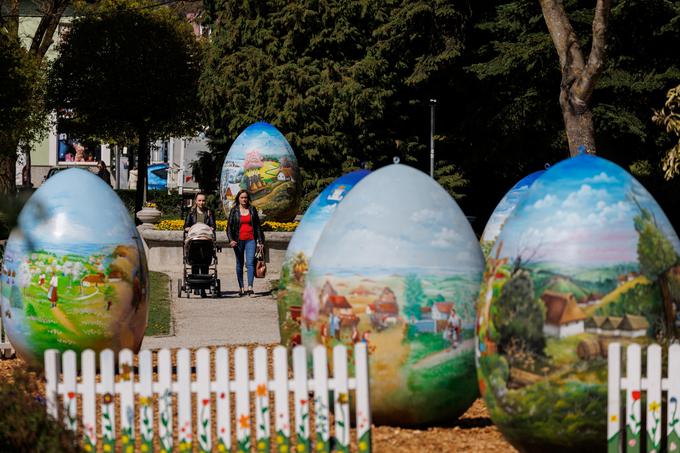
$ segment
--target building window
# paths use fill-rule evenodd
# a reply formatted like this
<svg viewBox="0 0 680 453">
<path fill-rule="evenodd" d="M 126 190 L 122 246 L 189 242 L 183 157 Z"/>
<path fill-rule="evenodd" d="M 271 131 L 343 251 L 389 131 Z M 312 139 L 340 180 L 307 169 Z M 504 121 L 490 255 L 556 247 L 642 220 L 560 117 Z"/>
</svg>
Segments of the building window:
<svg viewBox="0 0 680 453">
<path fill-rule="evenodd" d="M 57 162 L 60 164 L 73 164 L 92 165 L 101 159 L 101 144 L 93 141 L 83 141 L 71 138 L 66 134 L 57 134 Z"/>
</svg>

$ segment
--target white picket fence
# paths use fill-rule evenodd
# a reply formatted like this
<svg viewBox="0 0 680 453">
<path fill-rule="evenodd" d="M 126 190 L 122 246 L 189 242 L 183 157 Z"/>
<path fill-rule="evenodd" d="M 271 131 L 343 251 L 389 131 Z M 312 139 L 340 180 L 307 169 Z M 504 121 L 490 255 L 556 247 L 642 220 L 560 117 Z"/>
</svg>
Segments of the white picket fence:
<svg viewBox="0 0 680 453">
<path fill-rule="evenodd" d="M 607 436 L 609 453 L 619 452 L 636 453 L 641 452 L 641 443 L 646 435 L 646 451 L 650 453 L 659 453 L 665 444 L 668 453 L 680 452 L 680 409 L 678 405 L 680 398 L 680 345 L 676 344 L 670 346 L 668 350 L 667 377 L 662 376 L 662 349 L 658 344 L 650 345 L 647 349 L 646 377 L 642 377 L 641 348 L 638 344 L 630 344 L 626 349 L 626 375 L 622 376 L 621 354 L 622 350 L 620 343 L 612 343 L 608 349 L 608 425 Z M 666 392 L 665 406 L 667 417 L 665 427 L 662 422 L 662 411 L 664 407 L 663 392 Z M 642 429 L 642 403 L 645 403 L 646 420 L 644 433 Z M 625 391 L 625 413 L 621 409 L 621 391 Z"/>
<path fill-rule="evenodd" d="M 332 352 L 334 377 L 329 377 L 326 350 L 322 345 L 313 350 L 313 378 L 308 379 L 306 350 L 301 345 L 293 350 L 292 378 L 288 378 L 288 350 L 280 345 L 273 350 L 273 377 L 268 377 L 268 350 L 261 346 L 254 350 L 253 380 L 251 380 L 247 348 L 236 348 L 234 355 L 234 380 L 230 379 L 229 350 L 221 347 L 214 352 L 215 371 L 211 369 L 211 351 L 205 347 L 196 351 L 194 371 L 191 367 L 191 353 L 187 348 L 177 351 L 174 380 L 171 351 L 164 349 L 157 353 L 157 370 L 152 370 L 152 352 L 145 350 L 138 354 L 138 376 L 134 376 L 133 355 L 130 350 L 120 351 L 118 358 L 118 374 L 115 369 L 115 357 L 111 350 L 102 351 L 99 356 L 99 383 L 97 379 L 96 353 L 88 349 L 81 354 L 81 375 L 77 375 L 77 354 L 73 351 L 65 351 L 61 358 L 55 349 L 45 352 L 45 367 L 47 410 L 54 417 L 58 417 L 60 400 L 66 425 L 74 430 L 82 428 L 85 450 L 97 450 L 97 436 L 101 437 L 100 447 L 105 451 L 154 451 L 154 436 L 158 439 L 161 451 L 190 451 L 197 445 L 200 452 L 217 451 L 269 451 L 272 444 L 278 452 L 327 452 L 331 450 L 350 452 L 350 391 L 354 390 L 357 450 L 365 453 L 371 451 L 367 345 L 359 343 L 353 349 L 355 377 L 348 376 L 348 350 L 343 346 L 336 346 Z M 331 440 L 330 402 L 334 404 L 334 441 Z M 294 421 L 290 421 L 289 392 L 294 396 Z M 315 435 L 310 432 L 310 416 L 313 412 Z M 273 405 L 274 431 L 270 425 L 270 409 Z M 119 409 L 116 415 L 115 396 L 119 396 Z M 98 403 L 101 413 L 99 425 L 96 416 Z M 234 393 L 234 412 L 229 402 Z M 194 395 L 195 419 L 191 416 Z M 153 371 L 157 371 L 157 381 L 153 380 Z M 251 415 L 251 397 L 255 410 Z M 82 416 L 77 414 L 80 401 Z M 217 418 L 213 424 L 213 407 Z M 295 442 L 290 435 L 294 427 Z M 158 409 L 154 417 L 154 401 Z M 139 417 L 136 429 L 135 414 Z M 231 438 L 235 429 L 235 443 Z"/>
<path fill-rule="evenodd" d="M 0 316 L 0 359 L 5 358 L 9 358 L 14 356 L 15 352 L 6 335 L 6 333 L 2 322 L 2 318 Z"/>
</svg>

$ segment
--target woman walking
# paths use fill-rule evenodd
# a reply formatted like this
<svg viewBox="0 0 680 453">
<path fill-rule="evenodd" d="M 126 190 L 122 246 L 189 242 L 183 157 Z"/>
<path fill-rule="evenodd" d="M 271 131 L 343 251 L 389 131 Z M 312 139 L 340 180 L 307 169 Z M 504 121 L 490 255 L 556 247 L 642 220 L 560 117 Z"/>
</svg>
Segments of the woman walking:
<svg viewBox="0 0 680 453">
<path fill-rule="evenodd" d="M 255 258 L 256 246 L 263 246 L 264 242 L 264 236 L 261 227 L 257 210 L 251 205 L 249 193 L 245 190 L 240 190 L 236 197 L 236 202 L 229 214 L 227 232 L 229 243 L 236 255 L 236 274 L 239 286 L 239 295 L 242 296 L 246 294 L 253 295 L 253 284 L 255 272 Z M 244 261 L 247 269 L 248 287 L 244 291 L 243 271 Z"/>
</svg>

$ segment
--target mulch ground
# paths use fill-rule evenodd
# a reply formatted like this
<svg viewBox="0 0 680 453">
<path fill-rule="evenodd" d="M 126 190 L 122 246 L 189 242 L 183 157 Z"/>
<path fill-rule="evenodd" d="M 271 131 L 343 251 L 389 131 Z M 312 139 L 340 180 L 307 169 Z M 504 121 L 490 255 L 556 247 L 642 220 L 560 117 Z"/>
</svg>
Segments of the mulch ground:
<svg viewBox="0 0 680 453">
<path fill-rule="evenodd" d="M 474 452 L 517 452 L 504 438 L 499 431 L 491 421 L 483 401 L 478 399 L 461 418 L 447 426 L 434 427 L 423 429 L 408 429 L 396 427 L 380 426 L 372 426 L 373 451 L 380 453 L 385 452 L 415 453 Z M 24 362 L 19 359 L 0 360 L 0 380 L 10 379 L 14 368 L 24 366 Z M 252 352 L 253 346 L 247 345 Z"/>
</svg>

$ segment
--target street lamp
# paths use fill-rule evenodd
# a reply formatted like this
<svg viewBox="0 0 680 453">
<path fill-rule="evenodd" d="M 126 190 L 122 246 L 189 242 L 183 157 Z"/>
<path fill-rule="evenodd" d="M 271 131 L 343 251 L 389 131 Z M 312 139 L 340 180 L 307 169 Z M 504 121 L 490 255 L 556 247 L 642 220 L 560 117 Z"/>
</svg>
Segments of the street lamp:
<svg viewBox="0 0 680 453">
<path fill-rule="evenodd" d="M 435 153 L 434 144 L 435 114 L 435 108 L 437 100 L 432 98 L 430 101 L 430 176 L 434 179 L 434 157 Z"/>
</svg>

